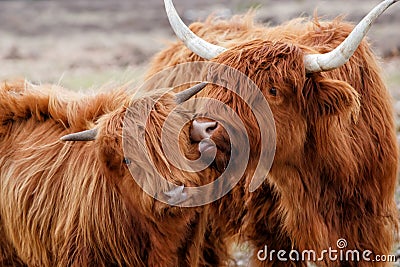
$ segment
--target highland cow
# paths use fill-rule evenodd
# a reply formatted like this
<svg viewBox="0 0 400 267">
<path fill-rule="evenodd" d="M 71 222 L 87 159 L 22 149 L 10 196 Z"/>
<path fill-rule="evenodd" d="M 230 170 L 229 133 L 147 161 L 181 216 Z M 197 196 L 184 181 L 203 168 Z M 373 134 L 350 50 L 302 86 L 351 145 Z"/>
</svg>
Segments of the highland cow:
<svg viewBox="0 0 400 267">
<path fill-rule="evenodd" d="M 200 85 L 182 94 L 174 95 L 170 93 L 158 92 L 138 97 L 124 87 L 113 91 L 90 96 L 66 91 L 53 85 L 34 85 L 22 82 L 4 82 L 0 89 L 0 266 L 207 266 L 212 265 L 202 255 L 212 256 L 212 250 L 208 251 L 204 244 L 206 225 L 208 219 L 207 208 L 183 208 L 167 204 L 174 196 L 174 192 L 154 182 L 153 171 L 142 168 L 142 177 L 156 188 L 161 195 L 165 195 L 165 203 L 154 199 L 145 193 L 133 179 L 127 168 L 132 165 L 144 166 L 144 159 L 138 157 L 137 151 L 122 151 L 122 134 L 123 126 L 133 130 L 145 127 L 147 148 L 159 172 L 168 180 L 176 185 L 197 186 L 207 182 L 208 177 L 214 177 L 213 170 L 209 168 L 197 173 L 183 172 L 163 160 L 161 145 L 161 129 L 166 116 L 177 106 L 174 121 L 190 120 L 189 116 L 177 103 L 183 102 L 205 85 Z M 189 145 L 189 128 L 177 129 L 172 126 L 163 132 L 167 141 L 173 134 L 182 130 L 179 140 L 182 150 Z M 145 109 L 154 106 L 144 126 L 141 117 Z M 139 149 L 140 143 L 125 138 L 135 148 Z M 128 110 L 131 114 L 128 119 L 124 118 Z"/>
<path fill-rule="evenodd" d="M 222 65 L 208 70 L 208 81 L 224 81 L 238 90 L 246 90 L 245 85 L 238 83 L 229 84 L 233 76 L 225 66 L 229 66 L 245 74 L 257 84 L 268 102 L 274 116 L 277 136 L 274 162 L 265 182 L 254 192 L 250 193 L 248 189 L 260 152 L 260 135 L 257 122 L 248 106 L 235 94 L 216 84 L 210 84 L 198 95 L 217 99 L 225 103 L 238 113 L 245 124 L 252 151 L 245 174 L 238 187 L 212 206 L 214 214 L 213 232 L 220 234 L 222 239 L 241 232 L 244 240 L 249 241 L 254 251 L 252 262 L 253 266 L 307 266 L 301 257 L 294 260 L 280 261 L 275 254 L 262 261 L 257 258 L 265 247 L 276 252 L 284 249 L 286 259 L 292 249 L 300 252 L 314 250 L 317 256 L 310 259 L 318 265 L 331 266 L 382 266 L 388 263 L 374 261 L 374 256 L 390 254 L 398 228 L 398 214 L 394 200 L 398 155 L 391 99 L 383 81 L 376 57 L 363 37 L 375 19 L 395 1 L 384 1 L 372 11 L 355 27 L 339 18 L 331 21 L 296 19 L 275 27 L 266 27 L 253 23 L 250 16 L 236 17 L 229 21 L 208 20 L 204 23 L 194 23 L 189 30 L 180 20 L 170 0 L 165 0 L 167 12 L 172 26 L 178 36 L 185 44 L 175 43 L 155 57 L 148 75 L 152 75 L 164 66 L 172 66 L 180 63 L 207 60 Z M 194 144 L 209 139 L 213 140 L 217 149 L 225 147 L 224 157 L 215 161 L 225 161 L 226 166 L 231 151 L 223 125 L 236 124 L 231 121 L 215 121 L 207 119 L 207 115 L 220 112 L 216 107 L 210 105 L 202 108 L 205 119 L 198 119 L 193 122 L 191 133 Z M 342 238 L 346 239 L 347 243 L 344 252 L 356 250 L 361 254 L 366 251 L 370 251 L 369 257 L 371 261 L 341 258 L 331 260 L 323 251 L 330 248 L 338 250 L 337 241 Z M 171 76 L 161 82 L 172 85 L 189 77 Z M 195 70 L 189 70 L 186 75 L 191 76 Z"/>
</svg>

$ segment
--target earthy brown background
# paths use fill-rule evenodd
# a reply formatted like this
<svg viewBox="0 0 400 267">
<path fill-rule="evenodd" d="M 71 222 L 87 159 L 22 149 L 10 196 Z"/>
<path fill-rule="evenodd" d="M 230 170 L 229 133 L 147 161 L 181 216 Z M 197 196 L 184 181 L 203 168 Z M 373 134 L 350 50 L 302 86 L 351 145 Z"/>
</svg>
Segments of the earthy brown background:
<svg viewBox="0 0 400 267">
<path fill-rule="evenodd" d="M 36 82 L 58 83 L 73 90 L 93 89 L 106 83 L 120 83 L 130 80 L 136 80 L 139 84 L 150 57 L 163 48 L 168 41 L 175 39 L 165 14 L 162 0 L 116 0 L 12 1 L 0 1 L 0 81 L 16 78 L 24 78 Z M 257 8 L 257 20 L 274 25 L 291 18 L 302 16 L 311 16 L 316 9 L 319 15 L 329 19 L 344 14 L 349 21 L 358 22 L 380 0 L 335 0 L 327 1 L 283 0 L 275 1 L 261 0 L 257 1 L 239 0 L 174 0 L 175 5 L 186 23 L 204 19 L 210 14 L 226 17 L 245 12 L 250 8 Z M 388 87 L 392 94 L 398 122 L 400 111 L 400 2 L 388 9 L 371 29 L 368 37 L 381 61 Z M 245 266 L 248 250 L 237 250 L 237 257 L 241 265 Z M 400 192 L 397 197 L 400 202 Z"/>
<path fill-rule="evenodd" d="M 25 77 L 30 80 L 42 82 L 58 82 L 72 89 L 76 89 L 99 85 L 111 80 L 132 79 L 139 79 L 150 57 L 164 47 L 165 41 L 174 39 L 165 14 L 162 0 L 113 0 L 17 1 L 0 1 L 0 79 L 16 77 Z M 203 19 L 212 13 L 222 16 L 246 12 L 250 8 L 258 7 L 257 20 L 273 25 L 298 16 L 311 16 L 316 9 L 321 17 L 332 18 L 339 15 L 346 15 L 349 20 L 358 22 L 379 0 L 354 1 L 350 0 L 315 1 L 283 0 L 278 1 L 218 0 L 174 0 L 176 7 L 187 23 L 194 20 Z M 390 85 L 400 90 L 400 87 L 391 82 L 400 82 L 399 74 L 395 70 L 399 65 L 398 60 L 391 57 L 400 54 L 400 3 L 389 8 L 369 33 L 369 38 L 376 49 L 377 54 L 386 58 L 384 66 L 388 71 Z"/>
</svg>

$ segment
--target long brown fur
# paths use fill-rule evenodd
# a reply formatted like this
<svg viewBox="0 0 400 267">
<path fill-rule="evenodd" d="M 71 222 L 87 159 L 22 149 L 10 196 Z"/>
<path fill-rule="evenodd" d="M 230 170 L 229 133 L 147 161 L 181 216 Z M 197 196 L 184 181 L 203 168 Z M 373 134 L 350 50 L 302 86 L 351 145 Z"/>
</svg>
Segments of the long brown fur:
<svg viewBox="0 0 400 267">
<path fill-rule="evenodd" d="M 276 257 L 271 261 L 257 261 L 257 252 L 267 244 L 269 250 L 315 250 L 319 256 L 322 250 L 330 248 L 337 249 L 336 243 L 339 238 L 345 238 L 348 243 L 346 250 L 373 251 L 371 257 L 390 254 L 398 228 L 398 214 L 394 200 L 398 155 L 391 99 L 383 81 L 376 57 L 365 40 L 361 44 L 348 63 L 338 69 L 324 73 L 306 74 L 303 61 L 304 55 L 308 53 L 325 53 L 337 47 L 354 27 L 340 18 L 327 22 L 296 19 L 275 27 L 267 27 L 254 23 L 252 14 L 241 17 L 236 17 L 229 21 L 210 20 L 192 24 L 190 29 L 209 42 L 229 48 L 211 61 L 230 66 L 244 73 L 258 85 L 270 105 L 275 120 L 277 136 L 276 153 L 272 168 L 265 183 L 255 193 L 249 193 L 247 188 L 258 160 L 260 141 L 257 124 L 248 107 L 242 103 L 238 96 L 216 85 L 209 85 L 201 95 L 217 99 L 232 107 L 242 119 L 250 136 L 251 156 L 245 176 L 233 191 L 213 206 L 214 219 L 211 223 L 222 240 L 240 232 L 250 243 L 254 251 L 252 266 L 306 266 L 305 262 L 299 261 L 279 262 Z M 180 42 L 176 42 L 154 57 L 148 76 L 153 75 L 165 66 L 173 66 L 180 63 L 203 60 L 191 52 Z M 329 261 L 326 257 L 317 265 L 332 266 L 387 266 L 384 262 Z M 189 71 L 180 76 L 166 77 L 163 86 L 170 86 L 189 79 L 194 74 Z M 225 67 L 208 71 L 215 80 L 227 75 Z M 217 146 L 223 139 L 224 131 L 217 131 L 212 137 Z M 221 112 L 208 105 L 203 113 Z M 278 91 L 276 96 L 269 92 L 274 87 Z M 236 125 L 231 120 L 224 124 Z"/>
<path fill-rule="evenodd" d="M 156 102 L 161 93 L 133 97 L 133 93 L 123 87 L 112 91 L 93 95 L 84 95 L 70 92 L 53 85 L 33 85 L 23 82 L 3 82 L 0 88 L 0 266 L 208 266 L 213 265 L 216 259 L 208 245 L 204 243 L 208 217 L 207 208 L 184 208 L 169 206 L 150 197 L 133 180 L 126 164 L 141 164 L 142 160 L 134 151 L 127 151 L 128 159 L 124 159 L 121 136 L 124 116 L 130 106 L 137 116 L 130 117 L 131 129 L 141 127 L 140 114 L 147 107 L 156 103 L 156 107 L 151 113 L 146 130 L 148 148 L 159 170 L 169 181 L 187 186 L 199 186 L 215 175 L 211 168 L 197 173 L 183 173 L 161 159 L 161 126 L 169 112 L 176 107 L 173 95 L 167 94 Z M 99 129 L 97 140 L 88 142 L 63 142 L 59 140 L 63 135 L 93 128 Z M 180 144 L 183 150 L 189 144 L 187 126 L 181 135 Z M 153 177 L 151 170 L 144 169 L 142 178 L 151 182 Z M 185 112 L 181 111 L 177 116 L 187 120 Z M 173 134 L 175 129 L 166 129 L 165 135 Z M 166 192 L 168 188 L 161 188 L 159 193 Z M 211 257 L 206 259 L 203 255 Z"/>
</svg>

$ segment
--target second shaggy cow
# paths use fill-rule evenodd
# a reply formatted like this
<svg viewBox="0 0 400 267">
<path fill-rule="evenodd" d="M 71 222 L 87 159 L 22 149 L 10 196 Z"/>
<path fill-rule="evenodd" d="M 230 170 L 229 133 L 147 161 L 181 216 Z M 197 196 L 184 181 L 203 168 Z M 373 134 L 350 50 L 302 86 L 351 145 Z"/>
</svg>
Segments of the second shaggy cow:
<svg viewBox="0 0 400 267">
<path fill-rule="evenodd" d="M 269 104 L 275 119 L 277 138 L 275 159 L 266 181 L 252 194 L 248 190 L 260 151 L 261 143 L 258 124 L 249 107 L 235 94 L 221 86 L 210 84 L 200 95 L 219 100 L 235 110 L 245 124 L 252 152 L 245 175 L 239 186 L 219 202 L 214 204 L 215 220 L 214 231 L 230 236 L 241 231 L 254 248 L 253 265 L 258 266 L 279 266 L 292 265 L 305 266 L 307 259 L 326 266 L 383 266 L 385 262 L 374 262 L 375 257 L 390 254 L 398 226 L 398 215 L 394 200 L 398 155 L 392 107 L 388 92 L 384 85 L 376 59 L 367 42 L 361 40 L 374 19 L 395 1 L 384 1 L 371 12 L 352 32 L 353 26 L 338 19 L 328 22 L 294 20 L 279 26 L 270 28 L 255 24 L 247 17 L 240 20 L 194 23 L 191 28 L 197 36 L 184 26 L 173 9 L 171 1 L 165 0 L 171 23 L 178 35 L 194 53 L 181 44 L 174 44 L 156 56 L 150 75 L 163 66 L 208 59 L 221 66 L 208 69 L 208 81 L 221 81 L 238 90 L 246 90 L 245 85 L 235 80 L 235 74 L 224 66 L 229 66 L 245 74 L 257 84 Z M 225 140 L 229 139 L 219 123 L 208 120 L 197 120 L 192 129 L 193 141 L 198 142 L 211 138 L 218 148 L 226 147 Z M 275 255 L 267 254 L 266 247 L 271 251 L 284 250 L 287 254 L 293 249 L 300 252 L 300 257 L 283 262 Z M 344 253 L 358 251 L 359 258 L 339 257 L 330 259 L 323 250 L 344 248 Z M 163 82 L 180 84 L 180 78 L 187 81 L 188 77 L 172 76 L 166 78 Z M 204 108 L 204 115 L 220 113 L 219 107 L 211 105 Z M 301 252 L 315 250 L 315 257 L 301 259 Z M 365 251 L 370 252 L 367 260 L 360 257 Z M 221 121 L 226 125 L 236 125 L 231 121 Z M 222 160 L 229 159 L 230 148 Z M 347 239 L 344 247 L 337 241 Z M 193 75 L 193 70 L 188 70 L 187 76 Z"/>
<path fill-rule="evenodd" d="M 177 185 L 198 186 L 214 176 L 212 168 L 196 173 L 183 172 L 163 160 L 161 144 L 161 131 L 164 121 L 172 109 L 178 108 L 173 121 L 183 121 L 191 119 L 176 103 L 177 98 L 173 95 L 153 92 L 151 95 L 136 97 L 124 88 L 91 96 L 76 94 L 51 85 L 37 86 L 21 82 L 1 84 L 0 94 L 0 266 L 189 266 L 209 266 L 214 253 L 204 245 L 206 225 L 208 219 L 207 208 L 186 208 L 174 207 L 156 200 L 144 192 L 132 178 L 128 168 L 141 167 L 141 178 L 147 181 L 160 195 L 173 196 L 166 187 L 156 183 L 153 170 L 144 168 L 145 161 L 137 152 L 145 145 L 159 172 L 169 181 Z M 122 137 L 123 125 L 130 130 L 145 129 L 146 143 L 141 143 L 126 137 L 131 149 L 123 153 Z M 165 140 L 169 140 L 181 129 L 180 144 L 183 151 L 188 145 L 188 127 L 176 130 L 173 125 L 163 131 Z M 151 112 L 146 121 L 142 119 L 143 111 L 150 108 Z M 61 136 L 65 140 L 84 140 L 87 142 L 68 142 L 60 141 Z M 76 134 L 64 135 L 92 128 L 96 129 Z M 127 111 L 131 116 L 124 120 Z"/>
</svg>

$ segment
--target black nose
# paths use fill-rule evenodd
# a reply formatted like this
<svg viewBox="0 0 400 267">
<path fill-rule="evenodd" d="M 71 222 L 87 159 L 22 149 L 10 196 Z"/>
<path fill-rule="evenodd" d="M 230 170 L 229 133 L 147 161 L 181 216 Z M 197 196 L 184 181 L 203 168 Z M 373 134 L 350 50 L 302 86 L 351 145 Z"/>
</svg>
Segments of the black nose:
<svg viewBox="0 0 400 267">
<path fill-rule="evenodd" d="M 210 138 L 218 126 L 218 122 L 208 121 L 204 121 L 194 120 L 192 124 L 191 133 L 191 137 L 193 141 L 199 142 L 204 139 L 209 138 Z"/>
</svg>

